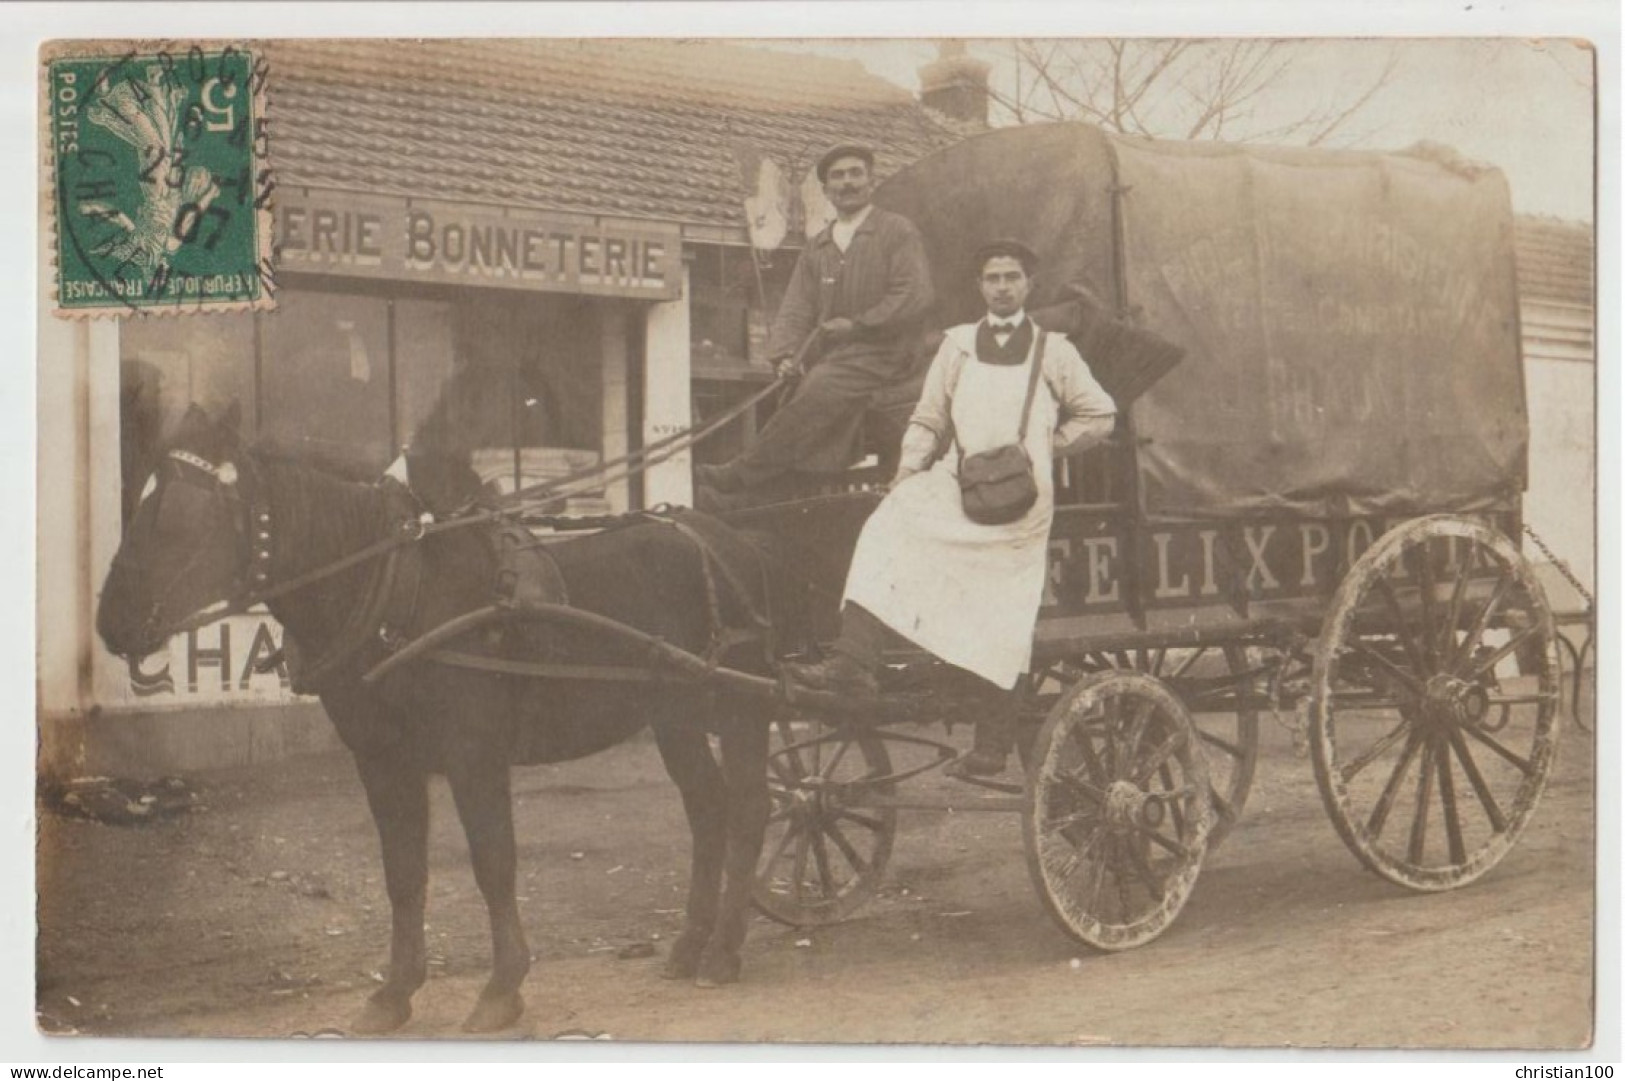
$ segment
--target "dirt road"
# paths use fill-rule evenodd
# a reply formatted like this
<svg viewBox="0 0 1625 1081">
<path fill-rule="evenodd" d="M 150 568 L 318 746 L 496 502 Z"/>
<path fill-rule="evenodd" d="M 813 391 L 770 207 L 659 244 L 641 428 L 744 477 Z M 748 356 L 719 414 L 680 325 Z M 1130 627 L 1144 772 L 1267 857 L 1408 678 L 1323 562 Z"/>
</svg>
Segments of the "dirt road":
<svg viewBox="0 0 1625 1081">
<path fill-rule="evenodd" d="M 883 893 L 845 924 L 808 933 L 756 919 L 745 951 L 745 982 L 712 992 L 660 980 L 645 942 L 661 953 L 678 928 L 688 842 L 676 796 L 646 738 L 582 763 L 518 771 L 521 908 L 537 962 L 526 985 L 529 1012 L 503 1039 L 596 1036 L 639 1041 L 824 1041 L 1121 1045 L 1577 1047 L 1591 1034 L 1593 850 L 1592 748 L 1586 735 L 1568 726 L 1552 781 L 1525 839 L 1489 877 L 1463 891 L 1412 895 L 1365 872 L 1339 841 L 1321 808 L 1309 764 L 1267 720 L 1258 780 L 1240 827 L 1209 861 L 1179 922 L 1156 943 L 1121 955 L 1090 955 L 1050 924 L 1029 884 L 1017 816 L 905 811 Z M 340 1029 L 358 1008 L 386 954 L 388 914 L 372 825 L 348 758 L 337 756 L 186 778 L 203 805 L 190 813 L 129 828 L 41 813 L 39 1000 L 42 1029 L 101 1035 L 290 1037 Z M 404 1037 L 454 1037 L 482 982 L 489 949 L 484 914 L 447 792 L 436 786 L 429 909 L 431 974 Z M 911 781 L 922 794 L 955 781 Z"/>
</svg>

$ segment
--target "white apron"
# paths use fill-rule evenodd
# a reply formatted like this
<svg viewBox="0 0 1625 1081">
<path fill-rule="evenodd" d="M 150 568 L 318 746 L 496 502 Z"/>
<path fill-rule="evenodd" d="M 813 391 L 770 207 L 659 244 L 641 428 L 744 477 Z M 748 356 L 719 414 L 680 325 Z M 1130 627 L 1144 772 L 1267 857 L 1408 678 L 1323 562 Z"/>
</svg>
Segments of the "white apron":
<svg viewBox="0 0 1625 1081">
<path fill-rule="evenodd" d="M 861 605 L 898 633 L 945 661 L 1009 690 L 1029 667 L 1033 635 L 1047 567 L 1047 542 L 1053 511 L 1052 437 L 1057 417 L 1057 405 L 1040 374 L 1025 441 L 1039 493 L 1034 507 L 1021 520 L 1005 525 L 981 525 L 963 513 L 957 477 L 958 450 L 954 445 L 929 469 L 905 479 L 881 503 L 861 533 L 848 576 L 844 599 Z M 1015 441 L 1034 353 L 1031 349 L 1026 364 L 993 366 L 967 356 L 955 386 L 950 413 L 960 446 L 969 455 Z"/>
</svg>

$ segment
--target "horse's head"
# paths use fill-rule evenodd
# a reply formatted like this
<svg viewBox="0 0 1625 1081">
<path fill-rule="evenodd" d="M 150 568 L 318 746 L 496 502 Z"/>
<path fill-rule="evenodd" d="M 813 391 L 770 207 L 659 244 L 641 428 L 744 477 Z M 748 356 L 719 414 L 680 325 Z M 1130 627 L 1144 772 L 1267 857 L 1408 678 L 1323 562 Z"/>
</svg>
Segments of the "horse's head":
<svg viewBox="0 0 1625 1081">
<path fill-rule="evenodd" d="M 187 412 L 146 485 L 106 579 L 98 604 L 97 629 L 108 649 L 119 656 L 139 657 L 157 650 L 205 610 L 221 608 L 245 596 L 253 581 L 254 535 L 265 532 L 263 525 L 250 521 L 249 471 L 241 460 L 235 403 L 221 420 L 213 420 L 195 404 Z"/>
</svg>

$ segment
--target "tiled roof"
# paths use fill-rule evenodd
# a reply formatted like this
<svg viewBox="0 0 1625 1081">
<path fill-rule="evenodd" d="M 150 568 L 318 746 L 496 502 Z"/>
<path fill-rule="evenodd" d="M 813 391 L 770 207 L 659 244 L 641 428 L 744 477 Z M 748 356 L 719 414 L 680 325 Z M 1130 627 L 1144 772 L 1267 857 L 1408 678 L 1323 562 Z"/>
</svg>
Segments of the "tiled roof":
<svg viewBox="0 0 1625 1081">
<path fill-rule="evenodd" d="M 1537 299 L 1590 307 L 1593 303 L 1593 231 L 1589 225 L 1542 217 L 1520 216 L 1515 219 L 1515 247 L 1520 295 L 1527 299 Z"/>
<path fill-rule="evenodd" d="M 738 160 L 751 150 L 771 156 L 797 181 L 828 145 L 853 139 L 874 145 L 881 177 L 958 137 L 901 88 L 871 75 L 857 63 L 728 43 L 636 40 L 287 40 L 268 43 L 272 125 L 271 160 L 279 184 L 332 188 L 728 227 L 743 235 L 745 190 Z"/>
</svg>

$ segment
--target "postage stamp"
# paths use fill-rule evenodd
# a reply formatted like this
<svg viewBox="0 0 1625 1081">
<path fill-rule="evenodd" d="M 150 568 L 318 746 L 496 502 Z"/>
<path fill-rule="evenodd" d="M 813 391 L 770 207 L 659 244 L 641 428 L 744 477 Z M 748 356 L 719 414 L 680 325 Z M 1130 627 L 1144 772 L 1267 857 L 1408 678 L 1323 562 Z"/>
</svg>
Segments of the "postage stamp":
<svg viewBox="0 0 1625 1081">
<path fill-rule="evenodd" d="M 48 107 L 48 217 L 55 234 L 55 315 L 66 318 L 269 308 L 274 305 L 270 196 L 274 187 L 267 156 L 266 85 L 268 70 L 263 55 L 242 44 L 57 42 L 46 45 L 42 55 Z"/>
</svg>

